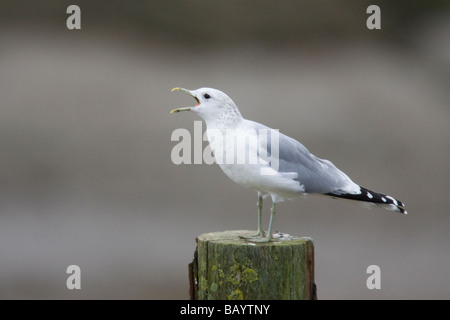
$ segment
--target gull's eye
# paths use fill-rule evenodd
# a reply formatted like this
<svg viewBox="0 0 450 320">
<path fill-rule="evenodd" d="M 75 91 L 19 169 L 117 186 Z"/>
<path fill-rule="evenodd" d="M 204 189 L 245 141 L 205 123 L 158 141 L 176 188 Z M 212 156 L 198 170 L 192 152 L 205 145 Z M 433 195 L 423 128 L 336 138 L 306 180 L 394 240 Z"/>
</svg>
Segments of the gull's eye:
<svg viewBox="0 0 450 320">
<path fill-rule="evenodd" d="M 206 93 L 202 96 L 206 99 L 210 99 L 212 97 L 208 94 Z"/>
</svg>

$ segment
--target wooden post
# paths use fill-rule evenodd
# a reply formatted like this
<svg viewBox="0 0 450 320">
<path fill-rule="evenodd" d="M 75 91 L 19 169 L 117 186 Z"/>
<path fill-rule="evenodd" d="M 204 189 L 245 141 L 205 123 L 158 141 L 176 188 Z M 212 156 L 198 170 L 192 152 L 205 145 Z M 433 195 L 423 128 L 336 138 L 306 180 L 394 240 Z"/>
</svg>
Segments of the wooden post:
<svg viewBox="0 0 450 320">
<path fill-rule="evenodd" d="M 194 300 L 253 300 L 257 299 L 278 300 L 316 300 L 316 289 L 314 281 L 314 249 L 312 239 L 295 237 L 283 234 L 275 234 L 274 240 L 269 243 L 255 243 L 242 238 L 250 236 L 255 231 L 235 230 L 202 234 L 197 239 L 197 248 L 195 252 L 193 261 L 189 266 L 190 290 L 190 297 Z"/>
</svg>

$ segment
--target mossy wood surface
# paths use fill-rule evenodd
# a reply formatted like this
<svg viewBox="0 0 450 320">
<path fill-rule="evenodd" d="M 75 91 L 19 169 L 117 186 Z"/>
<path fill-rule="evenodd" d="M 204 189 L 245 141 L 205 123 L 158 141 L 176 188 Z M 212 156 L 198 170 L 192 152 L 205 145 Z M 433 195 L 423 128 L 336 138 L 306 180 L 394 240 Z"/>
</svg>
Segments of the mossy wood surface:
<svg viewBox="0 0 450 320">
<path fill-rule="evenodd" d="M 197 237 L 197 247 L 193 261 L 189 266 L 191 299 L 198 300 L 250 300 L 254 299 L 289 300 L 308 300 L 316 298 L 314 279 L 314 250 L 312 240 L 308 238 L 302 238 L 285 235 L 280 235 L 269 243 L 255 243 L 242 238 L 251 235 L 254 231 L 237 230 L 230 231 L 207 233 Z"/>
</svg>

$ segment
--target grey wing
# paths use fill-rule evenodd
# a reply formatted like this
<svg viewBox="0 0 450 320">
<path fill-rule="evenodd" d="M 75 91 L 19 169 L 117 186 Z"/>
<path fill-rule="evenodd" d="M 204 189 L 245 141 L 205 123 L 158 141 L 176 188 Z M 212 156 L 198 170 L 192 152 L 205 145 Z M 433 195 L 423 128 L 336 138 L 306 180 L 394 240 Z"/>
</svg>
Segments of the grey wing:
<svg viewBox="0 0 450 320">
<path fill-rule="evenodd" d="M 295 180 L 305 187 L 305 193 L 319 193 L 323 194 L 332 193 L 338 194 L 345 193 L 357 194 L 361 192 L 360 187 L 356 184 L 344 173 L 340 170 L 330 161 L 318 158 L 309 152 L 306 147 L 296 140 L 281 133 L 276 133 L 271 129 L 260 124 L 260 127 L 269 129 L 270 133 L 265 141 L 267 148 L 268 160 L 271 162 L 278 160 L 278 171 L 285 173 L 297 173 Z M 276 148 L 278 143 L 278 151 Z"/>
<path fill-rule="evenodd" d="M 292 179 L 299 182 L 304 188 L 304 193 L 319 193 L 334 197 L 361 201 L 370 203 L 388 210 L 395 211 L 406 214 L 405 205 L 400 201 L 388 195 L 371 191 L 356 184 L 344 173 L 328 160 L 320 159 L 309 152 L 306 147 L 296 140 L 262 125 L 256 123 L 252 125 L 256 128 L 263 128 L 270 132 L 270 138 L 260 140 L 260 148 L 265 154 L 269 154 L 268 161 L 273 162 L 274 160 L 278 161 L 278 172 L 283 173 L 290 173 L 286 176 L 292 176 Z M 272 168 L 277 167 L 270 163 Z M 272 136 L 276 136 L 275 140 Z"/>
</svg>

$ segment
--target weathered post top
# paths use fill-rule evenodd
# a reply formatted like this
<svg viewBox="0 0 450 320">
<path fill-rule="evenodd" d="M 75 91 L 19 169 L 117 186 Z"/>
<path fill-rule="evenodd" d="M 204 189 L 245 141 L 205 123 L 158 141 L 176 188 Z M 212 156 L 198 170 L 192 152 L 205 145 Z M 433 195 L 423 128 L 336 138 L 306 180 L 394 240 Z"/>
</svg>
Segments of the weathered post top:
<svg viewBox="0 0 450 320">
<path fill-rule="evenodd" d="M 303 238 L 275 232 L 273 241 L 266 243 L 256 243 L 245 239 L 255 231 L 239 230 L 232 231 L 216 232 L 202 234 L 197 239 L 197 247 L 193 261 L 189 266 L 191 287 L 190 291 L 191 299 L 198 300 L 205 300 L 216 299 L 223 300 L 250 299 L 293 300 L 301 299 L 306 300 L 316 299 L 316 291 L 314 281 L 314 250 L 312 238 Z"/>
</svg>

